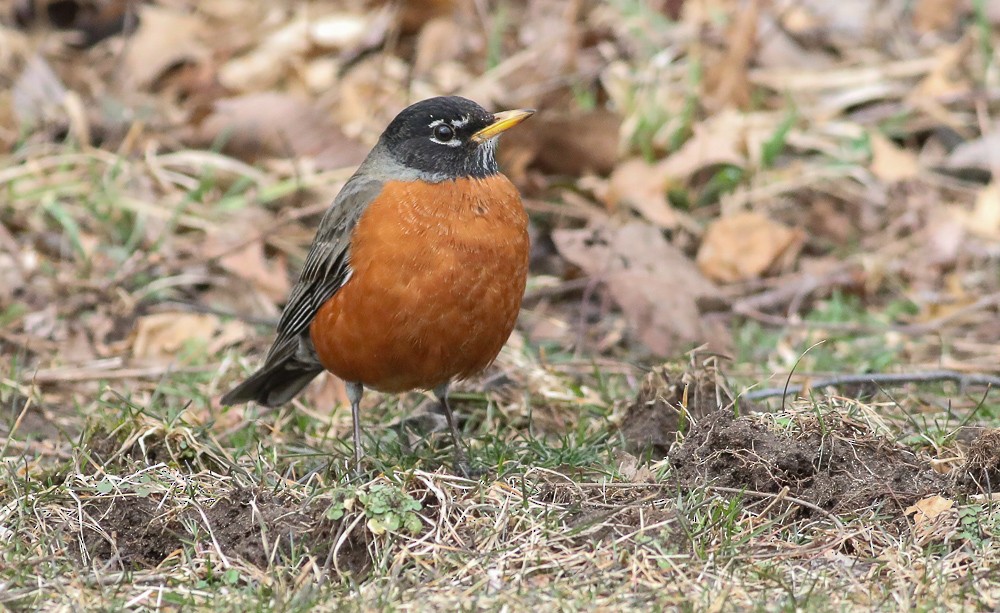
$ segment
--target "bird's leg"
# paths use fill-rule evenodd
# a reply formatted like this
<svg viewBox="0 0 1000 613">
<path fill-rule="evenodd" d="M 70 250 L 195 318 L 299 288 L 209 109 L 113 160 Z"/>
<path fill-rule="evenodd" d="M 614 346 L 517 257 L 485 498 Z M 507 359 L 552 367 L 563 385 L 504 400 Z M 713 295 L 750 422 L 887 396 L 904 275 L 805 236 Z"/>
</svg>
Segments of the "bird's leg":
<svg viewBox="0 0 1000 613">
<path fill-rule="evenodd" d="M 364 389 L 361 383 L 346 382 L 346 389 L 347 395 L 351 404 L 351 408 L 353 421 L 353 435 L 355 462 L 355 470 L 360 476 L 361 468 L 361 463 L 363 456 L 360 422 L 360 403 Z"/>
<path fill-rule="evenodd" d="M 453 437 L 455 448 L 455 471 L 468 478 L 472 474 L 468 460 L 468 456 L 464 447 L 460 431 L 457 426 L 456 420 L 448 401 L 448 383 L 446 383 L 434 389 L 434 393 L 444 410 L 447 421 Z"/>
</svg>

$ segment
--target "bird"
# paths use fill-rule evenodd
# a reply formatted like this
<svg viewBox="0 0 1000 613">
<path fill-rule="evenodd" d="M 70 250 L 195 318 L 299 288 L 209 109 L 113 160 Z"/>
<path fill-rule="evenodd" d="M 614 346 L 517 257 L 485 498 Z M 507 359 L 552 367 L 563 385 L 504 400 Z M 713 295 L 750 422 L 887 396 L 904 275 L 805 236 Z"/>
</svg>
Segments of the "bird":
<svg viewBox="0 0 1000 613">
<path fill-rule="evenodd" d="M 458 96 L 441 96 L 418 101 L 398 113 L 325 212 L 277 324 L 275 338 L 260 368 L 222 397 L 222 406 L 252 401 L 271 408 L 288 402 L 325 369 L 344 381 L 352 415 L 355 466 L 360 470 L 363 457 L 359 406 L 365 389 L 391 393 L 431 389 L 443 410 L 455 444 L 455 470 L 469 476 L 468 458 L 448 397 L 450 383 L 481 373 L 494 361 L 515 327 L 527 279 L 529 258 L 528 218 L 518 190 L 499 169 L 496 154 L 499 135 L 533 115 L 533 108 L 490 113 L 474 101 Z"/>
</svg>

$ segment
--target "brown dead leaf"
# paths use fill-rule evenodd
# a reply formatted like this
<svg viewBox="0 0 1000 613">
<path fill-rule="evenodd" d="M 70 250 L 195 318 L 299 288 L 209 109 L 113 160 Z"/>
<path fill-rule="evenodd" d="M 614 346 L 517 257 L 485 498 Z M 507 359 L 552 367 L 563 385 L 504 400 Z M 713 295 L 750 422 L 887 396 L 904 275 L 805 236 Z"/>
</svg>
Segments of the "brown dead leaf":
<svg viewBox="0 0 1000 613">
<path fill-rule="evenodd" d="M 804 243 L 805 237 L 803 231 L 789 228 L 758 213 L 744 212 L 718 219 L 708 226 L 697 255 L 698 268 L 708 277 L 723 283 L 745 280 L 759 277 L 780 262 L 790 262 L 795 258 Z"/>
<path fill-rule="evenodd" d="M 334 109 L 334 120 L 350 137 L 360 137 L 367 134 L 374 140 L 397 113 L 410 103 L 408 82 L 410 67 L 402 59 L 391 56 L 373 56 L 361 59 L 340 80 L 338 91 L 338 102 Z"/>
<path fill-rule="evenodd" d="M 617 210 L 624 206 L 634 209 L 651 222 L 663 228 L 670 229 L 677 226 L 678 216 L 667 200 L 666 194 L 669 183 L 669 176 L 664 170 L 664 164 L 651 164 L 641 158 L 633 158 L 618 165 L 612 173 L 602 198 L 610 210 Z"/>
<path fill-rule="evenodd" d="M 951 509 L 954 505 L 954 501 L 943 497 L 939 495 L 933 495 L 920 500 L 905 510 L 906 515 L 913 515 L 914 523 L 919 527 L 928 522 L 932 521 L 943 513 Z"/>
<path fill-rule="evenodd" d="M 410 33 L 417 32 L 428 22 L 434 19 L 450 16 L 455 9 L 455 0 L 403 0 L 399 18 L 400 27 L 404 33 Z"/>
<path fill-rule="evenodd" d="M 41 55 L 33 55 L 28 58 L 22 71 L 12 86 L 12 103 L 13 113 L 21 128 L 35 127 L 46 122 L 57 120 L 65 117 L 64 101 L 68 91 L 46 60 Z"/>
<path fill-rule="evenodd" d="M 217 332 L 207 346 L 207 353 L 214 354 L 219 352 L 225 348 L 243 341 L 251 336 L 251 329 L 245 322 L 235 319 L 224 322 L 220 325 Z"/>
<path fill-rule="evenodd" d="M 542 111 L 532 118 L 531 130 L 513 130 L 505 135 L 500 152 L 502 159 L 512 157 L 519 160 L 525 165 L 530 164 L 544 173 L 573 176 L 580 176 L 592 173 L 605 175 L 615 169 L 618 158 L 621 117 L 604 109 L 560 115 Z M 504 164 L 504 170 L 509 170 L 511 166 Z"/>
<path fill-rule="evenodd" d="M 995 126 L 994 129 L 978 138 L 962 142 L 950 152 L 944 162 L 945 167 L 952 169 L 975 169 L 988 172 L 1000 171 L 1000 126 Z"/>
<path fill-rule="evenodd" d="M 627 482 L 638 483 L 649 483 L 655 481 L 655 476 L 646 462 L 640 463 L 639 458 L 632 454 L 622 450 L 614 450 L 614 461 L 617 467 L 619 475 Z"/>
<path fill-rule="evenodd" d="M 761 14 L 758 29 L 762 33 L 757 40 L 758 48 L 754 57 L 754 66 L 766 68 L 799 69 L 818 71 L 829 69 L 836 64 L 833 56 L 825 49 L 806 46 L 805 41 L 794 35 L 793 31 L 782 22 L 798 8 L 790 6 L 778 16 Z"/>
<path fill-rule="evenodd" d="M 731 165 L 744 169 L 749 162 L 744 154 L 748 142 L 754 134 L 768 130 L 774 131 L 768 124 L 772 121 L 761 115 L 747 115 L 729 110 L 716 114 L 694 126 L 692 136 L 675 152 L 657 166 L 667 177 L 682 183 L 699 171 L 712 166 L 721 165 Z"/>
<path fill-rule="evenodd" d="M 1000 240 L 1000 184 L 994 181 L 981 189 L 977 195 L 972 213 L 967 218 L 967 229 L 978 236 L 989 239 Z"/>
<path fill-rule="evenodd" d="M 974 37 L 966 36 L 951 45 L 942 45 L 933 50 L 935 62 L 933 69 L 914 87 L 910 97 L 916 106 L 926 106 L 935 104 L 934 99 L 968 92 L 975 86 L 965 75 L 965 71 L 960 67 L 974 48 Z"/>
<path fill-rule="evenodd" d="M 948 211 L 950 218 L 957 221 L 966 233 L 989 240 L 1000 240 L 1000 184 L 993 182 L 980 189 L 976 196 L 975 202 L 971 211 L 961 204 L 949 207 Z"/>
<path fill-rule="evenodd" d="M 962 222 L 960 209 L 943 207 L 929 210 L 927 222 L 920 234 L 922 245 L 919 259 L 928 266 L 935 266 L 953 264 L 959 258 L 968 236 L 968 230 Z"/>
<path fill-rule="evenodd" d="M 219 81 L 231 91 L 256 92 L 280 87 L 282 81 L 293 75 L 316 53 L 336 51 L 337 62 L 323 62 L 318 65 L 329 70 L 332 75 L 337 74 L 338 64 L 382 43 L 393 20 L 394 12 L 390 6 L 380 9 L 363 12 L 336 11 L 317 14 L 310 10 L 299 10 L 294 18 L 268 34 L 251 50 L 228 61 L 219 69 Z M 318 75 L 305 75 L 307 80 L 316 82 Z"/>
<path fill-rule="evenodd" d="M 132 334 L 132 355 L 136 358 L 150 360 L 163 360 L 175 357 L 188 341 L 198 339 L 207 342 L 212 338 L 221 323 L 216 315 L 181 312 L 166 312 L 144 316 L 137 321 Z"/>
<path fill-rule="evenodd" d="M 552 238 L 561 254 L 568 260 L 605 284 L 610 295 L 622 310 L 634 336 L 657 355 L 673 355 L 688 348 L 692 344 L 710 341 L 716 351 L 724 349 L 731 341 L 703 324 L 698 304 L 699 298 L 716 298 L 719 294 L 717 288 L 701 274 L 690 260 L 678 249 L 666 241 L 659 229 L 647 224 L 635 222 L 619 227 L 604 224 L 581 230 L 558 230 L 552 233 Z"/>
<path fill-rule="evenodd" d="M 839 208 L 834 200 L 824 197 L 817 197 L 810 208 L 807 229 L 811 236 L 825 238 L 839 245 L 843 245 L 857 232 L 856 221 L 845 211 Z"/>
<path fill-rule="evenodd" d="M 872 159 L 870 165 L 871 172 L 878 178 L 889 183 L 893 183 L 919 176 L 920 168 L 919 163 L 915 154 L 907 149 L 903 149 L 881 134 L 872 131 L 869 135 L 872 153 Z"/>
<path fill-rule="evenodd" d="M 197 146 L 207 146 L 220 140 L 224 143 L 223 150 L 229 154 L 249 162 L 268 156 L 311 158 L 318 168 L 327 169 L 348 167 L 358 165 L 367 153 L 367 147 L 347 136 L 333 121 L 329 115 L 307 99 L 289 93 L 261 92 L 217 101 L 212 112 L 189 134 L 188 141 Z"/>
<path fill-rule="evenodd" d="M 220 67 L 218 79 L 227 89 L 237 92 L 248 92 L 265 90 L 276 86 L 279 81 L 286 76 L 293 61 L 305 55 L 310 48 L 310 23 L 306 18 L 300 18 L 292 21 L 266 36 L 261 43 L 247 53 L 233 58 Z"/>
<path fill-rule="evenodd" d="M 305 390 L 304 398 L 309 404 L 309 406 L 330 408 L 349 405 L 349 397 L 347 394 L 346 384 L 340 379 L 332 374 L 328 373 L 320 377 L 318 384 L 311 385 Z"/>
<path fill-rule="evenodd" d="M 285 300 L 290 289 L 285 259 L 281 254 L 270 261 L 264 255 L 264 239 L 260 229 L 269 227 L 273 222 L 272 216 L 262 209 L 249 209 L 232 214 L 229 223 L 210 232 L 203 243 L 202 257 L 206 260 L 215 261 L 224 269 L 242 279 L 251 283 L 252 287 L 266 295 L 274 303 Z"/>
<path fill-rule="evenodd" d="M 204 23 L 197 15 L 151 4 L 144 4 L 139 7 L 139 25 L 126 47 L 123 66 L 125 82 L 130 87 L 144 89 L 152 85 L 169 69 L 185 62 L 197 62 L 208 57 L 209 51 L 202 41 Z"/>
<path fill-rule="evenodd" d="M 960 5 L 964 4 L 961 0 L 918 0 L 913 8 L 912 19 L 913 26 L 916 31 L 924 34 L 953 27 L 961 15 Z"/>
<path fill-rule="evenodd" d="M 415 76 L 424 76 L 430 74 L 435 67 L 443 63 L 457 59 L 463 50 L 465 45 L 461 27 L 454 19 L 446 18 L 439 18 L 428 21 L 422 28 L 416 43 L 413 66 L 413 72 Z"/>
</svg>

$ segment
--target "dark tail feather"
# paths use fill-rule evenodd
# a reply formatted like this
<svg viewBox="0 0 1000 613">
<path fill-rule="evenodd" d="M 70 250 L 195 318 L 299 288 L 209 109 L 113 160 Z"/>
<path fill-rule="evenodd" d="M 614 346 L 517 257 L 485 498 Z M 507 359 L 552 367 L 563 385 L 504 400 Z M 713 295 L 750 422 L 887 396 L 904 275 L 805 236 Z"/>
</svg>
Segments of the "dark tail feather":
<svg viewBox="0 0 1000 613">
<path fill-rule="evenodd" d="M 292 355 L 285 358 L 275 360 L 266 364 L 242 383 L 234 388 L 221 398 L 221 405 L 231 405 L 252 401 L 272 407 L 286 403 L 302 390 L 310 381 L 323 371 L 323 367 L 314 362 L 306 362 Z"/>
</svg>

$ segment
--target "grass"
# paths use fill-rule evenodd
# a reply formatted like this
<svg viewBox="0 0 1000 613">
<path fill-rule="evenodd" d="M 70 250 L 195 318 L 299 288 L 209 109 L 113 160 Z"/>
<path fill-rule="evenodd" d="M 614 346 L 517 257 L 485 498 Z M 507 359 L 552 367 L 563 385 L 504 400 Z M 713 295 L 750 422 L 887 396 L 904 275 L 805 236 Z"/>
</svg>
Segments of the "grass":
<svg viewBox="0 0 1000 613">
<path fill-rule="evenodd" d="M 973 607 L 992 606 L 991 588 L 980 579 L 996 561 L 994 546 L 1000 511 L 988 498 L 956 498 L 953 512 L 934 523 L 932 535 L 916 529 L 890 501 L 839 513 L 841 527 L 770 498 L 677 485 L 677 468 L 662 460 L 639 472 L 613 429 L 622 408 L 614 403 L 558 406 L 532 395 L 536 411 L 551 412 L 526 429 L 524 407 L 502 392 L 456 394 L 475 463 L 496 469 L 474 482 L 449 475 L 449 437 L 435 434 L 405 450 L 398 435 L 382 425 L 412 413 L 415 399 L 367 398 L 367 471 L 359 480 L 350 469 L 343 407 L 329 414 L 288 408 L 262 414 L 248 412 L 232 427 L 194 417 L 210 404 L 197 393 L 212 378 L 231 379 L 237 372 L 174 376 L 143 399 L 112 383 L 68 418 L 81 434 L 35 436 L 24 430 L 8 439 L 45 445 L 14 454 L 2 467 L 2 601 L 18 610 L 58 606 L 143 607 L 174 606 L 235 610 L 252 606 L 304 612 L 314 607 L 440 607 L 454 602 L 456 588 L 468 594 L 468 607 L 652 607 L 831 610 L 846 607 L 933 607 L 961 602 Z M 848 403 L 841 406 L 817 399 L 798 403 L 781 414 L 746 418 L 797 440 L 811 432 L 813 422 L 850 423 L 858 442 L 879 434 L 936 437 L 931 425 L 887 418 L 893 407 Z M 601 381 L 579 372 L 563 397 L 575 398 L 574 386 L 619 390 L 623 380 L 599 371 Z M 27 410 L 4 413 L 6 433 L 42 407 L 29 401 Z M 545 432 L 538 425 L 576 417 L 567 430 Z M 945 456 L 954 451 L 946 437 L 938 441 Z M 905 446 L 927 447 L 904 437 Z M 14 391 L 4 387 L 5 403 Z"/>
<path fill-rule="evenodd" d="M 219 395 L 256 365 L 273 326 L 223 328 L 242 312 L 273 320 L 276 299 L 204 252 L 204 245 L 236 227 L 266 263 L 297 270 L 319 214 L 347 175 L 267 162 L 254 167 L 216 151 L 144 149 L 141 156 L 64 142 L 41 145 L 27 132 L 0 166 L 0 220 L 21 251 L 25 280 L 0 289 L 0 601 L 11 610 L 437 610 L 971 610 L 1000 608 L 998 565 L 1000 446 L 990 442 L 1000 417 L 996 391 L 932 383 L 889 389 L 819 390 L 753 407 L 728 402 L 730 392 L 826 374 L 959 367 L 967 371 L 996 369 L 990 310 L 916 336 L 899 331 L 933 305 L 919 291 L 944 293 L 951 282 L 970 294 L 994 291 L 996 278 L 949 263 L 930 281 L 919 276 L 926 237 L 915 219 L 928 214 L 913 192 L 959 206 L 975 196 L 970 185 L 880 184 L 869 175 L 870 129 L 880 127 L 908 147 L 929 130 L 927 114 L 887 95 L 874 119 L 817 111 L 826 85 L 782 76 L 791 93 L 769 91 L 768 66 L 753 64 L 753 111 L 768 128 L 739 136 L 757 167 L 718 166 L 672 188 L 686 224 L 663 232 L 690 255 L 703 228 L 717 213 L 750 208 L 808 227 L 807 205 L 819 194 L 862 207 L 880 219 L 831 247 L 810 243 L 804 258 L 856 261 L 866 274 L 853 288 L 812 293 L 786 318 L 729 319 L 735 343 L 732 360 L 691 353 L 654 371 L 633 362 L 627 337 L 590 356 L 569 324 L 564 338 L 537 339 L 525 325 L 485 376 L 459 385 L 452 396 L 475 465 L 487 470 L 480 479 L 452 475 L 453 443 L 425 395 L 366 395 L 363 408 L 366 458 L 359 477 L 352 466 L 351 417 L 335 386 L 316 386 L 284 408 L 219 407 Z M 721 42 L 631 0 L 610 5 L 626 38 L 600 44 L 618 65 L 584 86 L 569 75 L 546 75 L 541 92 L 564 80 L 578 108 L 611 108 L 623 117 L 622 141 L 653 162 L 677 150 L 703 122 L 704 48 Z M 164 354 L 136 356 L 136 329 L 150 313 L 185 317 L 185 305 L 220 305 L 213 334 L 160 339 Z M 499 13 L 482 23 L 482 65 L 499 67 L 519 42 L 521 13 L 501 2 Z M 528 306 L 541 318 L 583 321 L 575 292 Z M 983 2 L 976 2 L 970 19 L 983 59 L 994 46 Z M 955 125 L 981 108 L 939 108 Z M 789 177 L 818 170 L 824 178 L 797 188 Z M 614 332 L 628 329 L 615 310 L 600 305 Z M 651 434 L 667 449 L 646 448 L 634 433 Z M 769 275 L 762 292 L 789 280 Z M 727 299 L 756 291 L 731 285 Z M 727 21 L 714 13 L 699 29 Z M 402 428 L 419 415 L 423 428 Z M 882 257 L 880 240 L 897 250 Z"/>
</svg>

